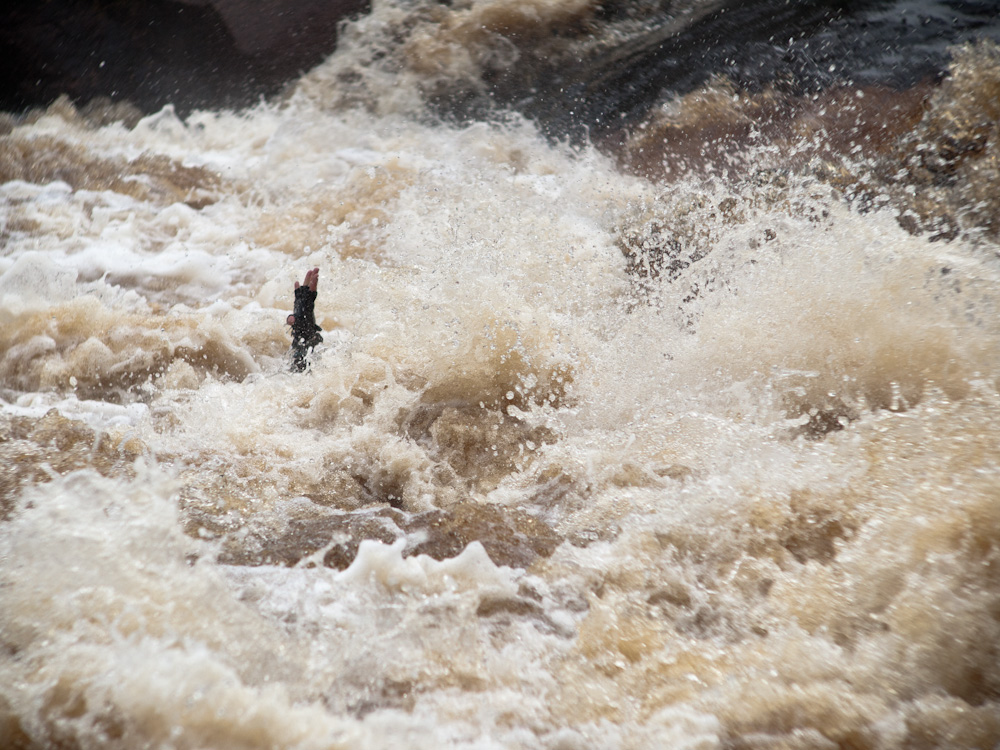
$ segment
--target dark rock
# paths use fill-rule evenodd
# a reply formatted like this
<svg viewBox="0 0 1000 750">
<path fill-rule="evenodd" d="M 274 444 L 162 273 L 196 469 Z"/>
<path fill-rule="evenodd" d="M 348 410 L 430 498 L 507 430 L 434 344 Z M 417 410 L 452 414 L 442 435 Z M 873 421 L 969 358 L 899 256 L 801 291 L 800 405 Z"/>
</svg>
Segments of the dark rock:
<svg viewBox="0 0 1000 750">
<path fill-rule="evenodd" d="M 337 25 L 348 16 L 366 9 L 366 0 L 268 0 L 258 3 L 239 0 L 188 3 L 171 0 L 49 0 L 45 2 L 14 2 L 0 12 L 0 46 L 4 51 L 4 64 L 0 69 L 0 110 L 19 111 L 35 106 L 46 106 L 64 94 L 80 105 L 102 95 L 115 102 L 128 100 L 146 112 L 153 112 L 172 102 L 181 116 L 198 107 L 244 107 L 279 91 L 286 82 L 319 63 L 335 48 Z"/>
<path fill-rule="evenodd" d="M 941 0 L 931 12 L 920 0 L 819 0 L 807 2 L 720 0 L 702 3 L 680 15 L 665 11 L 647 21 L 644 30 L 619 43 L 580 37 L 576 45 L 550 50 L 541 42 L 538 48 L 522 49 L 518 64 L 487 84 L 492 103 L 521 110 L 537 121 L 553 136 L 606 137 L 643 119 L 650 110 L 669 97 L 690 93 L 714 77 L 726 78 L 739 90 L 756 91 L 772 86 L 797 95 L 845 85 L 882 86 L 903 90 L 926 80 L 941 78 L 949 63 L 951 46 L 982 38 L 1000 39 L 1000 18 L 994 4 Z M 444 110 L 451 107 L 458 116 L 488 111 L 490 104 L 458 95 L 439 99 Z M 960 149 L 980 147 L 962 143 Z"/>
</svg>

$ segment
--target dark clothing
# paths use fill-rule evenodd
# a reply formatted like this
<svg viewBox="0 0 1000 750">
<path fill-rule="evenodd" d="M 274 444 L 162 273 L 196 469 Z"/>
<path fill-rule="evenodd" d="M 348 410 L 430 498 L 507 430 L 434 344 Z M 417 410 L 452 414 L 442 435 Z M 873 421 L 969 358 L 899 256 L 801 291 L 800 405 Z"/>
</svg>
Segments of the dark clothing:
<svg viewBox="0 0 1000 750">
<path fill-rule="evenodd" d="M 314 347 L 323 341 L 319 331 L 323 330 L 316 323 L 314 315 L 314 305 L 318 292 L 310 290 L 307 286 L 300 286 L 294 290 L 295 299 L 293 314 L 295 319 L 292 328 L 292 370 L 301 372 L 306 369 L 308 356 Z"/>
</svg>

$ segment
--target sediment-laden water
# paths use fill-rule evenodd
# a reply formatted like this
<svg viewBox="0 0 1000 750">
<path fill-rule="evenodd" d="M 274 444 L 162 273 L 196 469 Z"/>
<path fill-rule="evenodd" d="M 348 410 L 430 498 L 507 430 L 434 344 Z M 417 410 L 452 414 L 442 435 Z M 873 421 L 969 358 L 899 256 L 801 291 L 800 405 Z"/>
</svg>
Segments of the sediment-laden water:
<svg viewBox="0 0 1000 750">
<path fill-rule="evenodd" d="M 802 92 L 771 85 L 752 92 L 721 76 L 662 102 L 625 132 L 589 143 L 557 139 L 520 115 L 440 119 L 442 86 L 470 89 L 543 37 L 564 52 L 597 16 L 584 2 L 380 6 L 344 31 L 342 49 L 280 99 L 243 113 L 200 111 L 180 120 L 169 108 L 128 125 L 62 104 L 12 119 L 0 145 L 2 244 L 0 268 L 0 745 L 13 748 L 996 748 L 1000 736 L 1000 53 L 990 41 L 954 47 L 948 77 L 904 88 L 844 82 Z M 292 282 L 319 266 L 317 317 L 325 336 L 306 374 L 288 371 Z M 636 32 L 642 17 L 606 21 L 606 39 Z"/>
</svg>

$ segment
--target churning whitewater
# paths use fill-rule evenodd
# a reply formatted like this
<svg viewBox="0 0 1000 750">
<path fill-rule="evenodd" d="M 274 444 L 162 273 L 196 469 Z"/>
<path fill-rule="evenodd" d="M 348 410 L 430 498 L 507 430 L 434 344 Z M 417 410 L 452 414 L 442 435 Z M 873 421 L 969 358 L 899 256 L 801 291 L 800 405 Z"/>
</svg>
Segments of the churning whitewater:
<svg viewBox="0 0 1000 750">
<path fill-rule="evenodd" d="M 771 88 L 750 94 L 719 78 L 661 104 L 619 144 L 553 139 L 519 114 L 443 119 L 430 103 L 446 83 L 474 89 L 481 69 L 518 59 L 509 35 L 582 23 L 595 9 L 578 0 L 560 3 L 383 4 L 345 29 L 340 50 L 279 99 L 244 112 L 161 110 L 134 123 L 95 121 L 67 102 L 8 122 L 0 147 L 0 407 L 0 745 L 6 748 L 729 748 L 995 748 L 1000 733 L 1000 53 L 990 42 L 956 48 L 945 81 L 895 93 L 858 86 L 801 95 Z M 302 374 L 288 366 L 293 282 L 320 268 L 316 317 L 324 338 Z"/>
</svg>

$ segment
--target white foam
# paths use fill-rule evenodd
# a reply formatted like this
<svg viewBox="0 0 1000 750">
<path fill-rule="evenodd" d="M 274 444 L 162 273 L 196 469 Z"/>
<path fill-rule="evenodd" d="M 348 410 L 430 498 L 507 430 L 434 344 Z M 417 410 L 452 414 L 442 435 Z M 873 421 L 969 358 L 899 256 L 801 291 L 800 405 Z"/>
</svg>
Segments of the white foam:
<svg viewBox="0 0 1000 750">
<path fill-rule="evenodd" d="M 699 748 L 738 743 L 820 747 L 831 739 L 893 748 L 914 741 L 906 727 L 959 728 L 981 745 L 996 744 L 990 644 L 997 642 L 994 543 L 997 451 L 997 271 L 992 244 L 936 243 L 904 233 L 888 210 L 859 214 L 813 182 L 789 177 L 776 199 L 767 187 L 690 181 L 662 187 L 623 173 L 596 150 L 553 147 L 527 122 L 459 127 L 396 116 L 417 99 L 408 78 L 369 109 L 336 109 L 320 96 L 337 60 L 308 75 L 287 106 L 263 105 L 246 113 L 154 114 L 134 129 L 84 130 L 51 116 L 24 131 L 57 135 L 98 156 L 133 158 L 144 152 L 220 171 L 215 202 L 202 208 L 16 181 L 0 187 L 6 211 L 28 219 L 5 248 L 0 289 L 9 384 L 38 382 L 37 391 L 4 394 L 3 414 L 39 419 L 51 409 L 94 428 L 132 434 L 176 474 L 103 479 L 89 471 L 30 488 L 0 527 L 0 628 L 18 650 L 0 653 L 0 729 L 17 722 L 35 744 L 101 745 L 119 724 L 128 746 Z M 319 566 L 337 539 L 322 539 L 323 520 L 364 508 L 389 513 L 388 503 L 414 518 L 431 507 L 449 521 L 469 509 L 523 522 L 517 531 L 469 524 L 483 538 L 449 559 L 404 555 L 406 543 L 430 542 L 446 527 L 419 529 L 392 545 L 364 539 L 346 571 Z M 308 373 L 286 371 L 291 284 L 319 265 L 318 314 L 325 341 Z M 621 254 L 629 231 L 657 225 L 636 247 L 706 252 L 642 291 Z M 100 363 L 122 383 L 144 382 L 131 405 L 77 398 L 68 362 Z M 310 553 L 297 567 L 220 565 L 217 556 L 286 542 Z M 524 569 L 494 565 L 483 544 L 521 546 Z M 547 525 L 554 550 L 529 551 L 528 519 Z M 410 16 L 404 7 L 383 2 L 366 25 Z M 6 441 L 4 451 L 30 460 L 31 442 Z M 134 312 L 122 347 L 117 314 Z M 79 319 L 100 307 L 109 324 Z M 486 12 L 459 4 L 440 13 Z M 803 433 L 817 419 L 829 435 Z"/>
<path fill-rule="evenodd" d="M 77 294 L 77 272 L 58 263 L 48 254 L 30 250 L 18 256 L 11 266 L 6 269 L 0 277 L 0 308 L 6 313 L 19 313 L 29 310 L 44 308 L 72 298 Z"/>
<path fill-rule="evenodd" d="M 427 556 L 403 558 L 402 553 L 408 542 L 403 538 L 391 545 L 369 540 L 361 541 L 355 561 L 340 575 L 339 580 L 353 585 L 374 582 L 391 590 L 428 593 L 446 591 L 460 591 L 474 589 L 487 593 L 502 593 L 513 594 L 516 590 L 509 576 L 492 563 L 481 543 L 472 542 L 456 557 L 439 562 Z"/>
<path fill-rule="evenodd" d="M 115 404 L 103 401 L 77 399 L 75 396 L 64 398 L 52 393 L 33 393 L 20 396 L 11 404 L 0 400 L 0 412 L 16 416 L 39 418 L 54 409 L 67 418 L 81 421 L 91 428 L 100 431 L 116 428 L 135 427 L 149 415 L 149 408 L 145 403 Z"/>
</svg>

